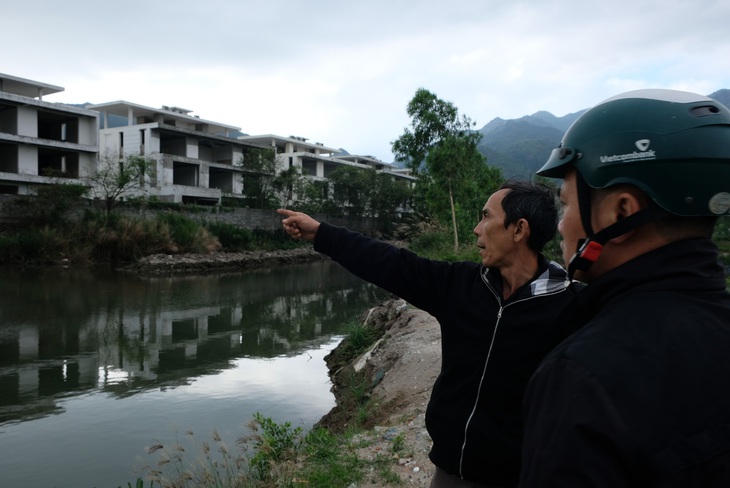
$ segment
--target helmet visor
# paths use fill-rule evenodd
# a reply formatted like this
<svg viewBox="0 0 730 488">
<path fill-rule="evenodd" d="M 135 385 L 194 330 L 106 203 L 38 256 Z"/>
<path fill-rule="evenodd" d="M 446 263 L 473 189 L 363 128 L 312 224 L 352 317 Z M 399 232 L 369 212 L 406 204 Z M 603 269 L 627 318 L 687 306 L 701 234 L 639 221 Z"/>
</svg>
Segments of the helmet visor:
<svg viewBox="0 0 730 488">
<path fill-rule="evenodd" d="M 536 173 L 541 176 L 556 178 L 563 178 L 571 166 L 570 163 L 579 158 L 580 156 L 578 152 L 572 148 L 561 146 L 560 147 L 553 149 L 547 161 Z"/>
</svg>

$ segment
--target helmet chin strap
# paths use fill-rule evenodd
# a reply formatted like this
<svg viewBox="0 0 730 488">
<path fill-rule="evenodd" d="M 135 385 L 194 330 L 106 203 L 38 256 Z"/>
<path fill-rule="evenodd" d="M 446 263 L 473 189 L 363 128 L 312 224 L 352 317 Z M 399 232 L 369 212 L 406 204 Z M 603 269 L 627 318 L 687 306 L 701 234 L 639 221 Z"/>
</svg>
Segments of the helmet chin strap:
<svg viewBox="0 0 730 488">
<path fill-rule="evenodd" d="M 577 252 L 573 255 L 568 266 L 568 271 L 569 277 L 572 281 L 575 271 L 588 271 L 593 264 L 597 261 L 603 249 L 603 247 L 609 240 L 625 234 L 639 227 L 668 215 L 670 213 L 657 206 L 650 206 L 639 211 L 607 227 L 585 239 L 579 240 Z"/>
<path fill-rule="evenodd" d="M 602 252 L 604 245 L 610 240 L 627 233 L 639 227 L 670 214 L 656 205 L 652 205 L 614 223 L 594 234 L 591 223 L 591 189 L 580 174 L 576 172 L 577 193 L 582 224 L 588 238 L 578 240 L 578 250 L 572 257 L 568 265 L 568 276 L 571 281 L 576 271 L 588 271 L 597 260 Z"/>
</svg>

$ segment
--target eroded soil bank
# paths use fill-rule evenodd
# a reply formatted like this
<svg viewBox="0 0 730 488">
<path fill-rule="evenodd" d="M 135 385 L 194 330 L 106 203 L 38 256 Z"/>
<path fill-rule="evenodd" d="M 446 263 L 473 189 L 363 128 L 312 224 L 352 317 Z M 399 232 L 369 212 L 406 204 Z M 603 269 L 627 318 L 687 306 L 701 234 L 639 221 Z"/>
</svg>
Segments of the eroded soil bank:
<svg viewBox="0 0 730 488">
<path fill-rule="evenodd" d="M 373 459 L 378 455 L 392 457 L 396 472 L 407 486 L 429 487 L 434 468 L 427 456 L 432 443 L 425 427 L 425 412 L 433 384 L 440 370 L 440 332 L 438 323 L 432 316 L 421 310 L 413 308 L 401 299 L 394 298 L 366 311 L 362 319 L 365 324 L 378 330 L 383 335 L 369 350 L 353 359 L 342 351 L 347 348 L 343 341 L 326 359 L 329 369 L 337 404 L 319 423 L 335 431 L 344 431 L 359 413 L 351 398 L 352 379 L 356 374 L 370 391 L 371 403 L 365 425 L 369 430 L 360 435 L 363 446 L 357 452 L 359 459 Z M 361 486 L 381 488 L 388 486 L 374 476 Z M 392 453 L 395 438 L 400 438 L 406 447 L 397 453 Z"/>
</svg>

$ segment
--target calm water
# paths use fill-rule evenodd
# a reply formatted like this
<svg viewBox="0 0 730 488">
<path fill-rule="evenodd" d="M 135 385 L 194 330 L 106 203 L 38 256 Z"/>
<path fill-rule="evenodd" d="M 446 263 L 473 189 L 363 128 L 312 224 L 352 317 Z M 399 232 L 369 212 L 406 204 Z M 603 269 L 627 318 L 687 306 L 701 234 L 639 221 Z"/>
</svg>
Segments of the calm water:
<svg viewBox="0 0 730 488">
<path fill-rule="evenodd" d="M 328 261 L 234 274 L 168 278 L 141 278 L 124 274 L 66 270 L 0 271 L 0 487 L 113 487 L 135 480 L 144 464 L 155 461 L 143 448 L 158 443 L 184 442 L 197 447 L 217 430 L 227 445 L 233 447 L 255 412 L 307 429 L 334 405 L 323 357 L 339 342 L 345 324 L 385 295 Z M 194 439 L 184 434 L 192 430 Z"/>
</svg>

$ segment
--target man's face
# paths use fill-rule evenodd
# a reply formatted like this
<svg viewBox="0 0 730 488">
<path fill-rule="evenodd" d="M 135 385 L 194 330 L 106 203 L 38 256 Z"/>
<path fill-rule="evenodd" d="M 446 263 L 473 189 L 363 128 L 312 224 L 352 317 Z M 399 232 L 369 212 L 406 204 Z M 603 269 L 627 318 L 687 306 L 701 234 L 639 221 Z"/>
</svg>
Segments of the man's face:
<svg viewBox="0 0 730 488">
<path fill-rule="evenodd" d="M 477 239 L 477 245 L 483 265 L 490 268 L 499 268 L 509 265 L 516 246 L 514 239 L 514 224 L 504 227 L 505 212 L 502 207 L 502 201 L 504 197 L 510 190 L 504 189 L 498 191 L 491 195 L 482 210 L 482 218 L 474 229 Z"/>
<path fill-rule="evenodd" d="M 564 179 L 559 191 L 559 196 L 561 204 L 560 220 L 558 224 L 558 230 L 562 237 L 561 248 L 564 262 L 566 267 L 577 250 L 579 240 L 584 239 L 586 235 L 581 222 L 577 190 L 576 174 L 575 170 L 570 170 Z"/>
</svg>

